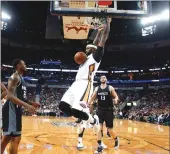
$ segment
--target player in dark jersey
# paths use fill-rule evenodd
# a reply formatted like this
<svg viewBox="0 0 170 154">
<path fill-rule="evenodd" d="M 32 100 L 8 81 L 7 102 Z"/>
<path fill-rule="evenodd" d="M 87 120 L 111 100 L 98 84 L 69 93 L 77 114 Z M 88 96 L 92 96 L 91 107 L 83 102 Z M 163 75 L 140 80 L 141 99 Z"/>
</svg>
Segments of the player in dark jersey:
<svg viewBox="0 0 170 154">
<path fill-rule="evenodd" d="M 23 60 L 18 59 L 13 62 L 13 66 L 16 71 L 16 72 L 12 74 L 8 81 L 8 90 L 7 95 L 9 98 L 4 105 L 2 109 L 2 114 L 3 120 L 2 118 L 3 124 L 2 128 L 3 130 L 3 134 L 1 144 L 1 153 L 3 153 L 8 143 L 10 142 L 9 153 L 12 154 L 17 154 L 19 144 L 21 139 L 22 121 L 22 109 L 20 105 L 25 102 L 27 102 L 28 103 L 26 99 L 26 84 L 23 79 L 22 76 L 26 71 L 26 66 Z M 35 103 L 35 102 L 31 104 L 35 107 L 39 107 L 39 103 Z M 35 109 L 29 106 L 32 111 L 35 111 Z"/>
<path fill-rule="evenodd" d="M 1 103 L 4 98 L 5 98 L 9 100 L 13 103 L 24 107 L 25 108 L 30 112 L 34 113 L 36 110 L 34 107 L 20 100 L 16 97 L 13 95 L 10 94 L 12 93 L 8 93 L 8 91 L 3 83 L 1 83 Z M 3 149 L 3 147 L 1 152 L 2 154 L 2 151 L 5 151 L 3 153 L 3 154 L 7 154 L 6 148 L 5 150 L 4 150 Z M 2 132 L 1 134 L 1 139 L 2 137 Z M 1 116 L 1 120 L 2 122 L 2 118 Z M 0 146 L 2 147 L 2 145 Z"/>
<path fill-rule="evenodd" d="M 22 106 L 30 112 L 34 113 L 36 110 L 32 105 L 30 105 L 27 103 L 19 99 L 10 93 L 8 91 L 3 83 L 1 83 L 1 100 L 6 97 L 7 97 L 7 100 L 9 100 L 13 103 L 17 105 Z"/>
<path fill-rule="evenodd" d="M 102 136 L 101 132 L 103 123 L 105 122 L 109 132 L 112 138 L 115 139 L 115 143 L 114 148 L 117 149 L 118 149 L 119 145 L 119 138 L 118 138 L 113 130 L 113 121 L 114 117 L 113 112 L 113 96 L 114 98 L 114 102 L 116 105 L 118 101 L 118 97 L 113 87 L 106 84 L 107 80 L 106 76 L 101 76 L 100 81 L 101 81 L 101 85 L 97 87 L 96 88 L 89 102 L 90 107 L 96 98 L 98 99 L 98 109 L 97 114 L 99 118 L 99 122 L 101 126 L 101 130 L 98 133 L 98 147 L 96 151 L 95 152 L 96 154 L 101 152 L 103 151 L 102 140 L 101 142 Z"/>
<path fill-rule="evenodd" d="M 1 98 L 0 109 L 1 111 L 3 102 L 2 100 L 6 97 L 7 93 L 7 90 L 4 84 L 2 82 L 1 84 Z M 0 128 L 2 128 L 2 114 L 0 117 L 1 122 L 0 120 Z M 3 154 L 7 154 L 7 152 L 5 148 Z M 1 133 L 1 140 L 2 138 L 2 129 L 0 135 Z M 2 104 L 1 105 L 1 103 L 2 103 Z M 1 153 L 2 153 L 2 152 L 1 151 Z"/>
</svg>

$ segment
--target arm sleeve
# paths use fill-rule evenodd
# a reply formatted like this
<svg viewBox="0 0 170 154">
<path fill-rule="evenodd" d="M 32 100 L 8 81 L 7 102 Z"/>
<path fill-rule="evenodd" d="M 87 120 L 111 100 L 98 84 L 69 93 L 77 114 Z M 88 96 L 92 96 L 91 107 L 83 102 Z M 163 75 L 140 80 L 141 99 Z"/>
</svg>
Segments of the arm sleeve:
<svg viewBox="0 0 170 154">
<path fill-rule="evenodd" d="M 104 49 L 105 48 L 101 47 L 98 46 L 96 51 L 93 53 L 93 57 L 96 62 L 99 63 L 101 60 L 104 53 Z"/>
</svg>

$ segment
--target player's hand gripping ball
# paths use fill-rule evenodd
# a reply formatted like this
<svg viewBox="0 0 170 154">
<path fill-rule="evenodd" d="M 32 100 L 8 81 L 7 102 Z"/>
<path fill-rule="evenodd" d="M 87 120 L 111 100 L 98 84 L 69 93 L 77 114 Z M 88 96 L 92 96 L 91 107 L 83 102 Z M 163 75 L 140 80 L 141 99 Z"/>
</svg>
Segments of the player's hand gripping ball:
<svg viewBox="0 0 170 154">
<path fill-rule="evenodd" d="M 80 65 L 84 63 L 87 59 L 87 55 L 83 52 L 77 52 L 74 57 L 75 62 Z"/>
</svg>

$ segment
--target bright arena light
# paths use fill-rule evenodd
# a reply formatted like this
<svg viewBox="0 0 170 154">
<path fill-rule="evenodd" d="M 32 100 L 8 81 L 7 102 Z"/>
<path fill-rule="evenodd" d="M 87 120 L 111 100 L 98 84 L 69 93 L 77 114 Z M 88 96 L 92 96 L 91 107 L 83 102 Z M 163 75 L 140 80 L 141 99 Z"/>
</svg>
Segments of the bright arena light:
<svg viewBox="0 0 170 154">
<path fill-rule="evenodd" d="M 151 23 L 153 23 L 160 20 L 169 20 L 169 10 L 166 10 L 161 13 L 161 14 L 148 17 L 141 19 L 141 24 L 145 25 Z"/>
<path fill-rule="evenodd" d="M 1 14 L 1 18 L 5 20 L 6 18 L 8 20 L 12 18 L 6 13 L 2 11 Z"/>
<path fill-rule="evenodd" d="M 7 22 L 1 21 L 1 30 L 3 30 L 7 29 Z"/>
<path fill-rule="evenodd" d="M 165 10 L 164 13 L 163 11 L 161 15 L 162 19 L 169 19 L 170 12 L 168 11 L 170 10 Z"/>
</svg>

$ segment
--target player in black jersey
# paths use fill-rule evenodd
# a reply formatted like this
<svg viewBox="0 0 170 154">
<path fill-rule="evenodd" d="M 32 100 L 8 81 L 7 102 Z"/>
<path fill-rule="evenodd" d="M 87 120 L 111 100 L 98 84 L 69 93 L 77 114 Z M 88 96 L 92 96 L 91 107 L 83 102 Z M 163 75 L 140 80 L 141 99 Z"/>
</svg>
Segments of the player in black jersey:
<svg viewBox="0 0 170 154">
<path fill-rule="evenodd" d="M 9 100 L 13 103 L 17 105 L 22 106 L 30 112 L 34 113 L 36 110 L 32 105 L 30 105 L 27 103 L 19 99 L 10 93 L 8 91 L 3 83 L 1 83 L 1 100 L 6 97 L 7 99 L 8 100 Z"/>
<path fill-rule="evenodd" d="M 20 105 L 27 101 L 26 100 L 26 84 L 23 79 L 22 76 L 25 72 L 26 70 L 26 66 L 23 60 L 18 59 L 14 61 L 13 66 L 16 71 L 17 72 L 13 73 L 11 77 L 9 78 L 8 83 L 7 95 L 9 98 L 4 105 L 2 109 L 2 117 L 3 125 L 2 127 L 3 131 L 3 135 L 1 143 L 1 153 L 3 153 L 8 143 L 10 142 L 9 153 L 12 154 L 17 154 L 19 144 L 21 139 L 22 121 L 22 109 Z M 39 105 L 40 104 L 33 102 L 35 103 L 32 103 L 33 106 L 38 107 Z M 36 109 L 27 106 L 30 110 L 34 112 L 35 110 Z"/>
<path fill-rule="evenodd" d="M 9 100 L 13 103 L 24 107 L 25 108 L 30 112 L 34 113 L 36 110 L 34 107 L 28 104 L 27 103 L 20 100 L 16 97 L 13 95 L 10 94 L 12 93 L 8 93 L 8 91 L 3 83 L 1 83 L 1 103 L 2 101 L 5 97 L 8 101 Z M 1 153 L 6 154 L 7 154 L 7 151 L 3 149 L 3 145 L 1 145 L 2 148 L 1 151 L 2 149 Z M 1 139 L 2 137 L 2 132 L 1 134 Z M 1 119 L 2 121 L 2 116 Z M 0 123 L 2 123 L 1 121 Z M 2 152 L 3 151 L 5 152 Z"/>
<path fill-rule="evenodd" d="M 99 118 L 99 122 L 101 126 L 101 130 L 98 133 L 98 147 L 96 152 L 95 150 L 95 153 L 99 153 L 103 151 L 103 146 L 100 144 L 102 143 L 101 140 L 102 139 L 101 132 L 103 123 L 105 122 L 109 132 L 112 138 L 115 139 L 115 143 L 114 148 L 117 149 L 118 149 L 119 145 L 119 138 L 118 138 L 113 130 L 113 121 L 114 117 L 113 112 L 113 103 L 117 104 L 118 100 L 118 98 L 117 93 L 116 93 L 114 88 L 113 87 L 106 84 L 107 80 L 106 76 L 101 76 L 100 81 L 101 81 L 101 85 L 97 87 L 96 88 L 89 102 L 90 107 L 96 98 L 98 99 L 98 110 L 97 114 Z M 113 100 L 113 96 L 114 98 L 114 103 Z"/>
</svg>

